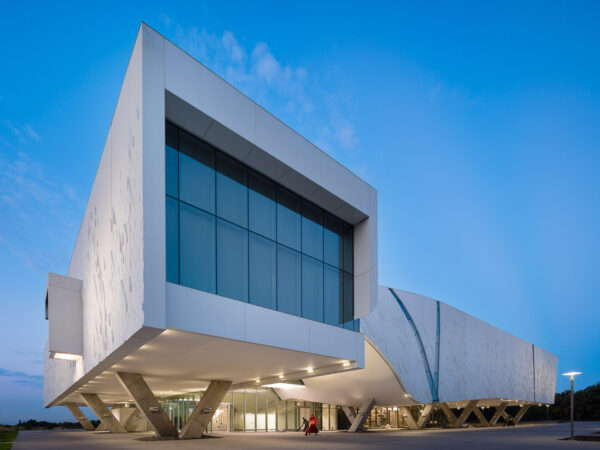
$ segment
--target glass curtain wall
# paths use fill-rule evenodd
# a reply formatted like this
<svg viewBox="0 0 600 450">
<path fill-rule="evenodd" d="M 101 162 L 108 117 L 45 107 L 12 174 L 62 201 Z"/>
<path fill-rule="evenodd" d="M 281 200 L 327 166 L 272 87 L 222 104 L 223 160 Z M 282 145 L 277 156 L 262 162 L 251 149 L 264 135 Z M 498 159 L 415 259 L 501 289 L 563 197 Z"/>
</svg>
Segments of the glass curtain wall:
<svg viewBox="0 0 600 450">
<path fill-rule="evenodd" d="M 174 125 L 166 123 L 166 201 L 167 281 L 355 331 L 359 330 L 358 320 L 354 320 L 353 265 L 353 230 L 351 226 Z"/>
<path fill-rule="evenodd" d="M 290 400 L 281 400 L 273 389 L 259 388 L 244 389 L 227 393 L 217 410 L 208 428 L 207 432 L 246 431 L 257 432 L 295 430 L 299 427 L 302 414 L 307 415 L 314 414 L 318 421 L 317 425 L 320 430 L 337 430 L 336 406 L 311 402 L 301 402 Z M 202 397 L 205 391 L 201 391 L 166 398 L 159 400 L 161 405 L 178 430 L 182 428 L 191 415 L 196 405 Z"/>
</svg>

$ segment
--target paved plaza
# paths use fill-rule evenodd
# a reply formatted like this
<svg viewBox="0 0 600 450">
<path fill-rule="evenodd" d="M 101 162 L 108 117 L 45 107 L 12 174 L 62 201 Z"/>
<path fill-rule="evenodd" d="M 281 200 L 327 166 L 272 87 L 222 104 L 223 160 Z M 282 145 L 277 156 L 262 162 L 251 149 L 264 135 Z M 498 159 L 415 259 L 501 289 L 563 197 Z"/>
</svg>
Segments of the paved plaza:
<svg viewBox="0 0 600 450">
<path fill-rule="evenodd" d="M 292 432 L 274 433 L 231 433 L 213 434 L 210 438 L 180 441 L 161 441 L 153 440 L 153 433 L 112 434 L 105 432 L 64 431 L 28 431 L 20 432 L 13 446 L 13 450 L 38 449 L 149 449 L 233 448 L 248 449 L 283 448 L 350 449 L 368 448 L 441 449 L 447 450 L 458 449 L 545 449 L 600 448 L 600 442 L 583 442 L 558 440 L 569 435 L 569 423 L 551 423 L 540 425 L 523 425 L 512 428 L 469 428 L 457 430 L 397 431 L 382 431 L 352 434 L 344 432 L 322 432 L 317 436 L 305 436 L 301 433 Z M 576 424 L 576 435 L 592 435 L 600 430 L 600 422 L 582 422 Z"/>
</svg>

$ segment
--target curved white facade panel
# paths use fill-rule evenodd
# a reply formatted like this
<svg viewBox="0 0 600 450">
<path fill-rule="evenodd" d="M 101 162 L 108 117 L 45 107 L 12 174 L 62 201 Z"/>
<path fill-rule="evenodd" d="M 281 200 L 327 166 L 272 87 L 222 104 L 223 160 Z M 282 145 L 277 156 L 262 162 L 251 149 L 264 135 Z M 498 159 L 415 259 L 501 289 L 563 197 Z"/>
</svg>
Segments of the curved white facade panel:
<svg viewBox="0 0 600 450">
<path fill-rule="evenodd" d="M 395 370 L 409 394 L 419 403 L 444 402 L 459 402 L 476 399 L 507 399 L 530 402 L 552 403 L 554 399 L 557 365 L 557 356 L 443 303 L 408 292 L 379 287 L 379 304 L 371 314 L 361 320 L 361 330 L 379 349 Z"/>
</svg>

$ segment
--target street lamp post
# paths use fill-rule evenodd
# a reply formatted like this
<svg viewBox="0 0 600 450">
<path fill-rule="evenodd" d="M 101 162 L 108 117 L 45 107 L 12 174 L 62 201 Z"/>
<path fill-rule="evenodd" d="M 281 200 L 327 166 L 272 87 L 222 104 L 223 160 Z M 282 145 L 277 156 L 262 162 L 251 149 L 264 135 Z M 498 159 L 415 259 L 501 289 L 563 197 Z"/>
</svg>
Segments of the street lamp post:
<svg viewBox="0 0 600 450">
<path fill-rule="evenodd" d="M 571 424 L 570 439 L 573 440 L 574 438 L 574 376 L 581 374 L 581 372 L 575 372 L 571 371 L 573 372 L 569 372 L 562 374 L 565 376 L 569 376 L 570 378 L 570 382 L 571 394 L 570 398 L 571 402 L 571 407 L 570 416 Z"/>
</svg>

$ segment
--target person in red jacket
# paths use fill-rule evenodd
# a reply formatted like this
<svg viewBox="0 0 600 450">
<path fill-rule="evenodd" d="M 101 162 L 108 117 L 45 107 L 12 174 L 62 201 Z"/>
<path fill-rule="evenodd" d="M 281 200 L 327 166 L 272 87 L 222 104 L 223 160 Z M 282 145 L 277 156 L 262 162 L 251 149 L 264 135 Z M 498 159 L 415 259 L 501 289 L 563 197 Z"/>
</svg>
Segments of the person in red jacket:
<svg viewBox="0 0 600 450">
<path fill-rule="evenodd" d="M 317 423 L 317 419 L 313 416 L 315 415 L 311 415 L 309 421 L 309 425 L 307 429 L 306 428 L 305 436 L 309 434 L 314 433 L 315 435 L 318 434 Z"/>
</svg>

